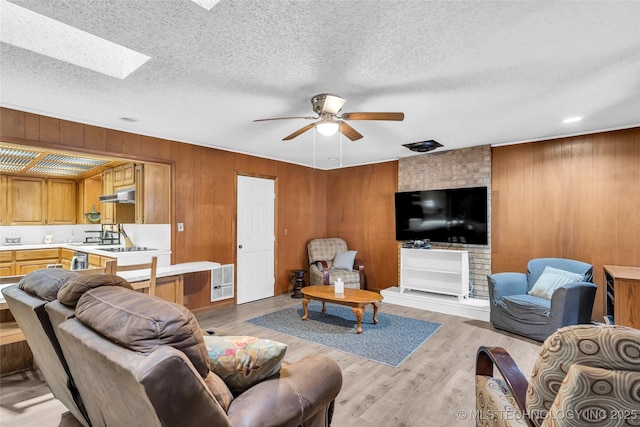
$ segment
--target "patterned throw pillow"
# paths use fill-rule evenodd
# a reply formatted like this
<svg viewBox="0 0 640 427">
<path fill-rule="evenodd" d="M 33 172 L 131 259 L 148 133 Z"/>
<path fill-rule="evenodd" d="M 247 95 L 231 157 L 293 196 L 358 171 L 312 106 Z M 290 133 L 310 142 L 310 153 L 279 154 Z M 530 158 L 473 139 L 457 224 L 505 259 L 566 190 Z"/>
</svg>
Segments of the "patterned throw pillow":
<svg viewBox="0 0 640 427">
<path fill-rule="evenodd" d="M 551 299 L 553 292 L 558 288 L 568 283 L 579 282 L 583 280 L 583 275 L 562 270 L 547 266 L 536 282 L 533 287 L 528 293 L 530 295 L 540 297 L 540 298 Z"/>
<path fill-rule="evenodd" d="M 279 342 L 247 336 L 214 336 L 204 336 L 204 341 L 209 355 L 210 369 L 222 379 L 234 394 L 238 394 L 265 379 L 279 372 L 287 349 L 287 345 Z"/>
</svg>

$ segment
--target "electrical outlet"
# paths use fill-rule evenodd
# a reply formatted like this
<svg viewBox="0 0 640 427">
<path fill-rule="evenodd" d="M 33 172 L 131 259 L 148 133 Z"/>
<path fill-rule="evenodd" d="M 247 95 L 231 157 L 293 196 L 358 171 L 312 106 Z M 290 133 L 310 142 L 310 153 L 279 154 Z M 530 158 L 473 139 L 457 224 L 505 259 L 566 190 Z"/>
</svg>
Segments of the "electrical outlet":
<svg viewBox="0 0 640 427">
<path fill-rule="evenodd" d="M 178 223 L 177 224 L 177 231 L 180 232 L 184 232 L 184 223 L 180 223 L 182 222 Z"/>
</svg>

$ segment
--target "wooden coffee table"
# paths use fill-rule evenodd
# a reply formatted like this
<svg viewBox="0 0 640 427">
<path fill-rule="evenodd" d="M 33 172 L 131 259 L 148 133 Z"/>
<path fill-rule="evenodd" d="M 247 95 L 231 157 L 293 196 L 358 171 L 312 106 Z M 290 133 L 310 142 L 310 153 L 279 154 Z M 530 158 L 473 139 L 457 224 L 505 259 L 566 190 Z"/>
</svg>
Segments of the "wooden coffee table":
<svg viewBox="0 0 640 427">
<path fill-rule="evenodd" d="M 301 291 L 304 296 L 302 302 L 304 313 L 302 320 L 307 320 L 308 316 L 308 303 L 312 300 L 318 300 L 323 302 L 322 312 L 326 314 L 326 303 L 328 302 L 351 307 L 356 317 L 357 322 L 356 331 L 359 335 L 362 331 L 361 327 L 362 319 L 366 305 L 372 304 L 374 309 L 373 316 L 374 323 L 378 324 L 377 315 L 379 303 L 383 298 L 380 294 L 373 292 L 364 290 L 347 288 L 344 289 L 344 294 L 335 294 L 333 286 L 319 285 L 321 286 L 310 286 L 304 287 Z"/>
</svg>

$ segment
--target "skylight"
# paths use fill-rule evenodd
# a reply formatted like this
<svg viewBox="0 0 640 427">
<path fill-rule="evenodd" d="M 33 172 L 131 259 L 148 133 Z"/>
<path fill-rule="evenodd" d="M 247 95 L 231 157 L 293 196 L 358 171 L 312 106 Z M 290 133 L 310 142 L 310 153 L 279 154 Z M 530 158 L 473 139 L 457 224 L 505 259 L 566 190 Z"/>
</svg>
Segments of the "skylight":
<svg viewBox="0 0 640 427">
<path fill-rule="evenodd" d="M 123 79 L 144 64 L 150 57 L 135 51 L 34 12 L 4 0 L 0 0 L 1 13 L 0 18 L 0 41 L 21 48 L 110 76 Z"/>
</svg>

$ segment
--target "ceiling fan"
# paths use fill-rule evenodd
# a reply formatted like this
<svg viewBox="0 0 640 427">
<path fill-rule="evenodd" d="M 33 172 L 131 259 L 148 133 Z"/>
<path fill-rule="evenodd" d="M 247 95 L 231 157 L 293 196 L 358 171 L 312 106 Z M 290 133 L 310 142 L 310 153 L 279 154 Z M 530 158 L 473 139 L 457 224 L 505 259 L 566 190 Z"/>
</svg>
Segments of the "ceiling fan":
<svg viewBox="0 0 640 427">
<path fill-rule="evenodd" d="M 402 121 L 404 118 L 404 113 L 400 112 L 359 112 L 338 114 L 347 100 L 337 96 L 326 94 L 319 94 L 311 98 L 313 110 L 318 116 L 302 116 L 284 117 L 254 120 L 254 122 L 277 120 L 296 119 L 319 120 L 315 122 L 305 126 L 282 139 L 285 140 L 290 140 L 315 127 L 319 133 L 329 136 L 334 134 L 339 131 L 352 141 L 362 138 L 363 136 L 347 123 L 347 121 L 356 120 L 373 120 Z"/>
</svg>

